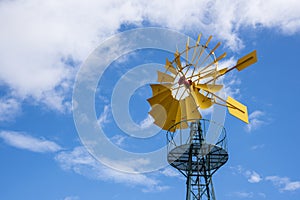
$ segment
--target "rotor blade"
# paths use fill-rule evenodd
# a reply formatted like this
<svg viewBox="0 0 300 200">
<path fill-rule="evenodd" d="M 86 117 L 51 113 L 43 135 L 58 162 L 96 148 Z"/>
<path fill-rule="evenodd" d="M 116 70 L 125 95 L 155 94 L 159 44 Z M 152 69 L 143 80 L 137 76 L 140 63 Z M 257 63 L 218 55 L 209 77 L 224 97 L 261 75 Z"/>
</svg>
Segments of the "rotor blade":
<svg viewBox="0 0 300 200">
<path fill-rule="evenodd" d="M 200 33 L 198 36 L 196 43 L 196 47 L 197 46 L 199 45 L 202 34 Z"/>
<path fill-rule="evenodd" d="M 212 38 L 212 36 L 210 35 L 205 45 L 205 47 L 208 47 L 208 45 L 210 41 Z"/>
<path fill-rule="evenodd" d="M 152 98 L 147 99 L 147 100 L 151 106 L 154 106 L 156 104 L 160 104 L 164 99 L 169 97 L 170 95 L 172 98 L 172 93 L 170 89 L 163 92 L 160 92 L 160 93 L 156 95 L 151 97 Z"/>
<path fill-rule="evenodd" d="M 158 126 L 162 128 L 163 128 L 165 123 L 167 119 L 169 107 L 170 107 L 172 102 L 174 98 L 170 95 L 171 96 L 168 96 L 164 99 L 158 104 L 154 105 L 149 113 L 154 119 L 155 120 L 154 123 Z"/>
<path fill-rule="evenodd" d="M 192 96 L 187 96 L 185 99 L 186 112 L 187 116 L 187 120 L 194 119 L 198 119 L 202 118 L 201 115 L 198 110 L 197 105 L 194 100 Z"/>
<path fill-rule="evenodd" d="M 195 48 L 194 49 L 192 58 L 191 63 L 193 63 L 196 57 L 197 48 L 199 45 L 202 33 L 201 35 L 201 32 L 198 36 L 198 38 L 196 42 Z"/>
<path fill-rule="evenodd" d="M 178 110 L 179 106 L 179 101 L 174 98 L 173 99 L 170 106 L 167 111 L 167 118 L 164 124 L 163 129 L 165 130 L 169 130 L 173 132 L 177 129 L 175 128 L 177 127 L 173 126 L 175 124 Z M 173 127 L 172 128 L 172 129 L 169 128 Z"/>
<path fill-rule="evenodd" d="M 257 58 L 256 51 L 255 49 L 254 51 L 239 59 L 236 66 L 237 70 L 240 71 L 257 62 Z"/>
<path fill-rule="evenodd" d="M 214 93 L 220 91 L 223 87 L 223 85 L 211 84 L 196 84 L 195 87 L 201 89 L 202 89 L 208 92 Z"/>
<path fill-rule="evenodd" d="M 175 68 L 167 58 L 166 61 L 166 65 L 165 66 L 166 70 L 171 72 L 172 74 L 177 75 L 178 73 L 176 69 Z"/>
<path fill-rule="evenodd" d="M 173 83 L 175 79 L 174 77 L 168 74 L 158 71 L 157 72 L 158 77 L 157 80 L 159 82 L 166 82 Z"/>
<path fill-rule="evenodd" d="M 201 109 L 206 109 L 212 106 L 214 103 L 212 99 L 205 96 L 203 94 L 199 93 L 198 89 L 192 86 L 191 89 L 191 93 L 197 104 Z"/>
<path fill-rule="evenodd" d="M 228 96 L 227 101 L 227 106 L 230 114 L 243 121 L 246 123 L 249 123 L 248 116 L 248 114 L 247 107 L 234 99 L 232 97 Z"/>
<path fill-rule="evenodd" d="M 188 37 L 186 45 L 186 61 L 188 61 L 188 57 L 189 45 L 189 37 Z"/>
<path fill-rule="evenodd" d="M 180 55 L 178 51 L 176 49 L 175 55 L 174 53 L 175 59 L 175 61 L 180 71 L 182 70 L 181 62 L 180 59 Z"/>
<path fill-rule="evenodd" d="M 185 105 L 184 100 L 179 100 L 179 104 L 177 113 L 176 118 L 175 124 L 179 124 L 176 127 L 176 129 L 183 129 L 188 128 L 188 125 L 186 121 L 183 120 L 186 120 L 186 109 Z"/>
<path fill-rule="evenodd" d="M 173 84 L 167 83 L 165 84 L 150 84 L 150 86 L 152 90 L 152 96 L 155 96 L 162 92 L 169 90 L 171 89 L 169 88 L 171 88 Z"/>
</svg>

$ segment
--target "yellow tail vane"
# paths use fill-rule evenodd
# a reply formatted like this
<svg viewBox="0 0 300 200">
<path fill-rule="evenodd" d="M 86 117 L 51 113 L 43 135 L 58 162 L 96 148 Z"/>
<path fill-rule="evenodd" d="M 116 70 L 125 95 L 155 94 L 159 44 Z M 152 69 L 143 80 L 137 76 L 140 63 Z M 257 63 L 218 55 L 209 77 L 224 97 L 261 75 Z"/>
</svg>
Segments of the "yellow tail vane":
<svg viewBox="0 0 300 200">
<path fill-rule="evenodd" d="M 229 113 L 239 119 L 247 123 L 248 123 L 248 114 L 247 107 L 229 96 L 226 100 L 218 96 L 217 92 L 221 91 L 224 87 L 222 83 L 217 79 L 235 69 L 240 71 L 257 62 L 256 50 L 239 59 L 236 65 L 231 67 L 220 69 L 218 67 L 218 62 L 226 56 L 226 52 L 216 58 L 215 52 L 221 44 L 219 41 L 211 50 L 208 46 L 213 36 L 210 36 L 204 45 L 200 45 L 201 34 L 200 33 L 194 47 L 189 41 L 189 37 L 182 52 L 176 50 L 173 61 L 166 59 L 165 72 L 157 71 L 157 84 L 151 84 L 152 93 L 152 97 L 147 99 L 152 108 L 149 113 L 154 119 L 154 123 L 158 126 L 165 130 L 167 130 L 173 127 L 171 131 L 188 128 L 188 124 L 182 121 L 202 118 L 200 111 L 211 107 L 216 104 L 228 107 Z M 186 62 L 181 63 L 181 57 L 185 57 Z M 205 61 L 210 58 L 209 62 Z M 177 122 L 178 126 L 174 126 Z"/>
<path fill-rule="evenodd" d="M 240 71 L 257 62 L 256 50 L 254 50 L 254 51 L 239 59 L 237 63 L 236 67 L 238 70 L 239 71 Z"/>
<path fill-rule="evenodd" d="M 246 123 L 249 123 L 248 116 L 248 114 L 247 107 L 234 99 L 232 97 L 228 96 L 227 101 L 227 106 L 230 114 L 243 121 Z"/>
</svg>

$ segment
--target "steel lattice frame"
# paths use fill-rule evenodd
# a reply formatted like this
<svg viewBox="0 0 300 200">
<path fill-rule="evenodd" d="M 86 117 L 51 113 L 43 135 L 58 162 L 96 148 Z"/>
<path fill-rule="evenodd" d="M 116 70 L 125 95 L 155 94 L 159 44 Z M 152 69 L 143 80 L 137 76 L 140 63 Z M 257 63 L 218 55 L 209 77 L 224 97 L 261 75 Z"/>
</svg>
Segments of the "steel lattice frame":
<svg viewBox="0 0 300 200">
<path fill-rule="evenodd" d="M 182 173 L 187 179 L 186 186 L 187 184 L 187 189 L 186 200 L 215 200 L 214 188 L 212 181 L 212 175 L 223 165 L 227 162 L 228 158 L 226 136 L 226 131 L 223 127 L 207 120 L 202 119 L 181 121 L 180 123 L 189 123 L 189 132 L 185 131 L 181 129 L 177 132 L 167 132 L 168 148 L 168 163 Z M 214 144 L 207 144 L 206 137 L 208 132 L 208 128 L 211 123 L 219 128 L 220 134 L 216 143 Z"/>
</svg>

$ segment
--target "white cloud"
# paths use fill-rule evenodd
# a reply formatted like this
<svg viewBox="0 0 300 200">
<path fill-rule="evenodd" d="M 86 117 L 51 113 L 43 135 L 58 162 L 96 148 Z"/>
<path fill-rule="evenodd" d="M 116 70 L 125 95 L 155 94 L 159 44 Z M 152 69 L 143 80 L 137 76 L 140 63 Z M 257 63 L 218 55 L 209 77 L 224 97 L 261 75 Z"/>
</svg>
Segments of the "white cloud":
<svg viewBox="0 0 300 200">
<path fill-rule="evenodd" d="M 233 192 L 231 196 L 234 196 L 238 198 L 252 198 L 253 197 L 253 193 L 251 192 L 234 192 L 234 194 Z"/>
<path fill-rule="evenodd" d="M 286 177 L 272 176 L 267 176 L 265 179 L 265 180 L 270 181 L 277 187 L 278 187 L 280 192 L 288 191 L 292 191 L 299 190 L 300 188 L 300 181 L 291 181 L 290 178 Z"/>
<path fill-rule="evenodd" d="M 73 171 L 78 174 L 94 179 L 107 181 L 111 181 L 117 183 L 122 183 L 131 186 L 142 186 L 144 192 L 157 191 L 168 189 L 168 186 L 164 186 L 160 184 L 158 180 L 147 176 L 144 174 L 133 174 L 121 172 L 110 168 L 103 165 L 91 156 L 84 147 L 77 147 L 70 151 L 65 151 L 61 152 L 56 155 L 55 159 L 60 165 L 64 170 L 68 170 Z"/>
<path fill-rule="evenodd" d="M 160 171 L 160 173 L 164 175 L 164 176 L 171 177 L 181 177 L 182 175 L 176 170 L 169 166 Z"/>
<path fill-rule="evenodd" d="M 0 136 L 4 141 L 4 142 L 11 146 L 22 149 L 25 149 L 30 151 L 42 153 L 47 152 L 56 152 L 62 149 L 59 145 L 54 142 L 47 140 L 43 139 L 35 138 L 29 135 L 25 134 L 21 132 L 7 131 L 2 131 L 0 132 Z"/>
<path fill-rule="evenodd" d="M 126 137 L 121 135 L 114 135 L 114 136 L 110 138 L 112 142 L 118 146 L 123 146 L 124 144 L 124 140 L 125 142 Z"/>
<path fill-rule="evenodd" d="M 245 172 L 246 177 L 247 175 L 248 181 L 248 182 L 253 183 L 257 183 L 261 181 L 262 179 L 261 177 L 257 172 L 248 170 L 248 171 Z"/>
<path fill-rule="evenodd" d="M 239 31 L 244 28 L 273 28 L 285 34 L 299 33 L 300 27 L 300 2 L 296 0 L 288 0 L 283 3 L 279 0 L 221 1 L 201 1 L 197 0 L 185 1 L 176 0 L 170 1 L 155 0 L 151 1 L 123 1 L 119 0 L 103 1 L 91 0 L 87 1 L 71 0 L 64 1 L 54 0 L 50 1 L 26 0 L 16 0 L 14 1 L 0 1 L 0 26 L 4 27 L 0 33 L 0 82 L 10 88 L 21 98 L 31 98 L 48 106 L 52 109 L 64 112 L 69 109 L 69 105 L 67 95 L 70 91 L 76 68 L 70 67 L 70 65 L 78 66 L 98 44 L 106 38 L 119 30 L 122 24 L 134 24 L 140 27 L 143 21 L 147 21 L 151 24 L 171 28 L 182 31 L 193 33 L 202 31 L 207 36 L 211 34 L 224 41 L 226 45 L 233 49 L 243 48 L 243 43 Z"/>
<path fill-rule="evenodd" d="M 265 116 L 265 113 L 259 110 L 255 110 L 257 111 L 253 111 L 249 116 L 249 124 L 247 124 L 245 129 L 246 129 L 247 132 L 250 132 L 259 128 L 263 125 L 267 123 L 261 118 Z"/>
<path fill-rule="evenodd" d="M 244 169 L 241 165 L 239 165 L 235 167 L 230 167 L 234 174 L 240 174 L 244 176 L 244 177 L 248 179 L 246 180 L 250 183 L 258 183 L 262 181 L 262 179 L 261 175 L 256 172 L 257 171 L 252 170 L 248 170 Z"/>
<path fill-rule="evenodd" d="M 20 103 L 19 101 L 13 98 L 1 98 L 0 101 L 0 122 L 3 121 L 8 121 L 13 119 L 21 112 Z"/>
<path fill-rule="evenodd" d="M 251 147 L 251 150 L 257 150 L 265 147 L 265 145 L 263 144 L 259 144 L 261 145 L 255 145 Z"/>
<path fill-rule="evenodd" d="M 142 130 L 149 128 L 152 124 L 153 124 L 154 120 L 152 116 L 148 114 L 148 116 L 138 124 L 139 128 Z"/>
<path fill-rule="evenodd" d="M 109 118 L 110 114 L 110 110 L 111 110 L 109 105 L 105 105 L 104 108 L 103 112 L 101 113 L 97 121 L 98 121 L 98 123 L 101 127 L 105 126 L 103 125 L 110 122 Z"/>
<path fill-rule="evenodd" d="M 68 196 L 63 199 L 65 200 L 77 200 L 81 199 L 77 196 Z"/>
</svg>

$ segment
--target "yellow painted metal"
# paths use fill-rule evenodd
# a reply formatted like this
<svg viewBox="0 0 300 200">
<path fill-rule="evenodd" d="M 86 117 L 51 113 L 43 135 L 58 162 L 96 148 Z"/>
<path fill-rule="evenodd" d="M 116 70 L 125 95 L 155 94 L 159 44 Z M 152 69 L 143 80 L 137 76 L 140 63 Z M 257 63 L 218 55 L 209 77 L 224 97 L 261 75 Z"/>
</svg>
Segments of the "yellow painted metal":
<svg viewBox="0 0 300 200">
<path fill-rule="evenodd" d="M 257 62 L 256 50 L 254 50 L 254 51 L 239 59 L 237 63 L 236 67 L 238 70 L 239 71 L 240 71 Z"/>
<path fill-rule="evenodd" d="M 167 130 L 176 123 L 176 119 L 179 105 L 179 101 L 174 98 L 173 98 L 169 108 L 167 111 L 167 118 L 162 128 L 165 130 Z M 175 131 L 175 126 L 173 130 L 170 129 L 170 131 Z"/>
<path fill-rule="evenodd" d="M 200 93 L 199 94 L 199 90 L 193 86 L 191 86 L 191 93 L 194 99 L 198 106 L 202 109 L 206 109 L 212 106 L 214 103 L 212 99 L 207 97 Z"/>
<path fill-rule="evenodd" d="M 177 75 L 178 73 L 174 67 L 168 59 L 166 59 L 166 65 L 165 66 L 166 70 L 170 71 L 172 74 Z"/>
<path fill-rule="evenodd" d="M 195 101 L 192 96 L 188 96 L 185 98 L 186 112 L 187 116 L 187 120 L 192 119 L 198 119 L 202 118 L 201 115 L 198 110 L 197 103 L 196 105 Z"/>
<path fill-rule="evenodd" d="M 189 37 L 188 37 L 186 45 L 186 61 L 188 61 L 188 57 L 189 45 Z"/>
<path fill-rule="evenodd" d="M 173 83 L 175 79 L 174 77 L 168 74 L 158 71 L 157 72 L 158 77 L 157 80 L 159 82 L 164 82 Z"/>
<path fill-rule="evenodd" d="M 202 34 L 200 33 L 198 36 L 196 44 L 197 47 L 199 45 Z"/>
<path fill-rule="evenodd" d="M 223 87 L 223 85 L 215 84 L 195 84 L 196 89 L 197 88 L 202 89 L 208 92 L 214 93 L 220 91 Z"/>
<path fill-rule="evenodd" d="M 153 122 L 160 127 L 163 128 L 167 120 L 168 114 L 170 107 L 171 106 L 174 99 L 172 95 L 170 95 L 168 96 L 158 103 L 150 106 L 152 106 L 151 112 L 150 110 L 149 114 L 154 118 L 155 121 Z"/>
<path fill-rule="evenodd" d="M 207 41 L 205 45 L 205 47 L 208 47 L 208 45 L 210 41 L 212 38 L 212 36 L 210 36 Z"/>
<path fill-rule="evenodd" d="M 232 97 L 228 96 L 227 101 L 227 106 L 230 114 L 243 121 L 246 123 L 249 123 L 248 116 L 248 114 L 247 107 L 234 99 Z"/>
<path fill-rule="evenodd" d="M 152 96 L 155 96 L 162 92 L 169 90 L 170 90 L 170 89 L 173 84 L 167 83 L 165 84 L 150 84 L 152 91 Z"/>
<path fill-rule="evenodd" d="M 160 92 L 160 93 L 156 95 L 151 97 L 152 98 L 147 99 L 147 100 L 151 106 L 154 106 L 156 104 L 160 104 L 163 100 L 167 98 L 172 97 L 172 93 L 171 90 L 165 90 L 167 91 Z"/>
<path fill-rule="evenodd" d="M 180 71 L 182 70 L 181 62 L 180 57 L 180 55 L 177 49 L 174 55 L 175 57 L 175 61 Z"/>
</svg>

